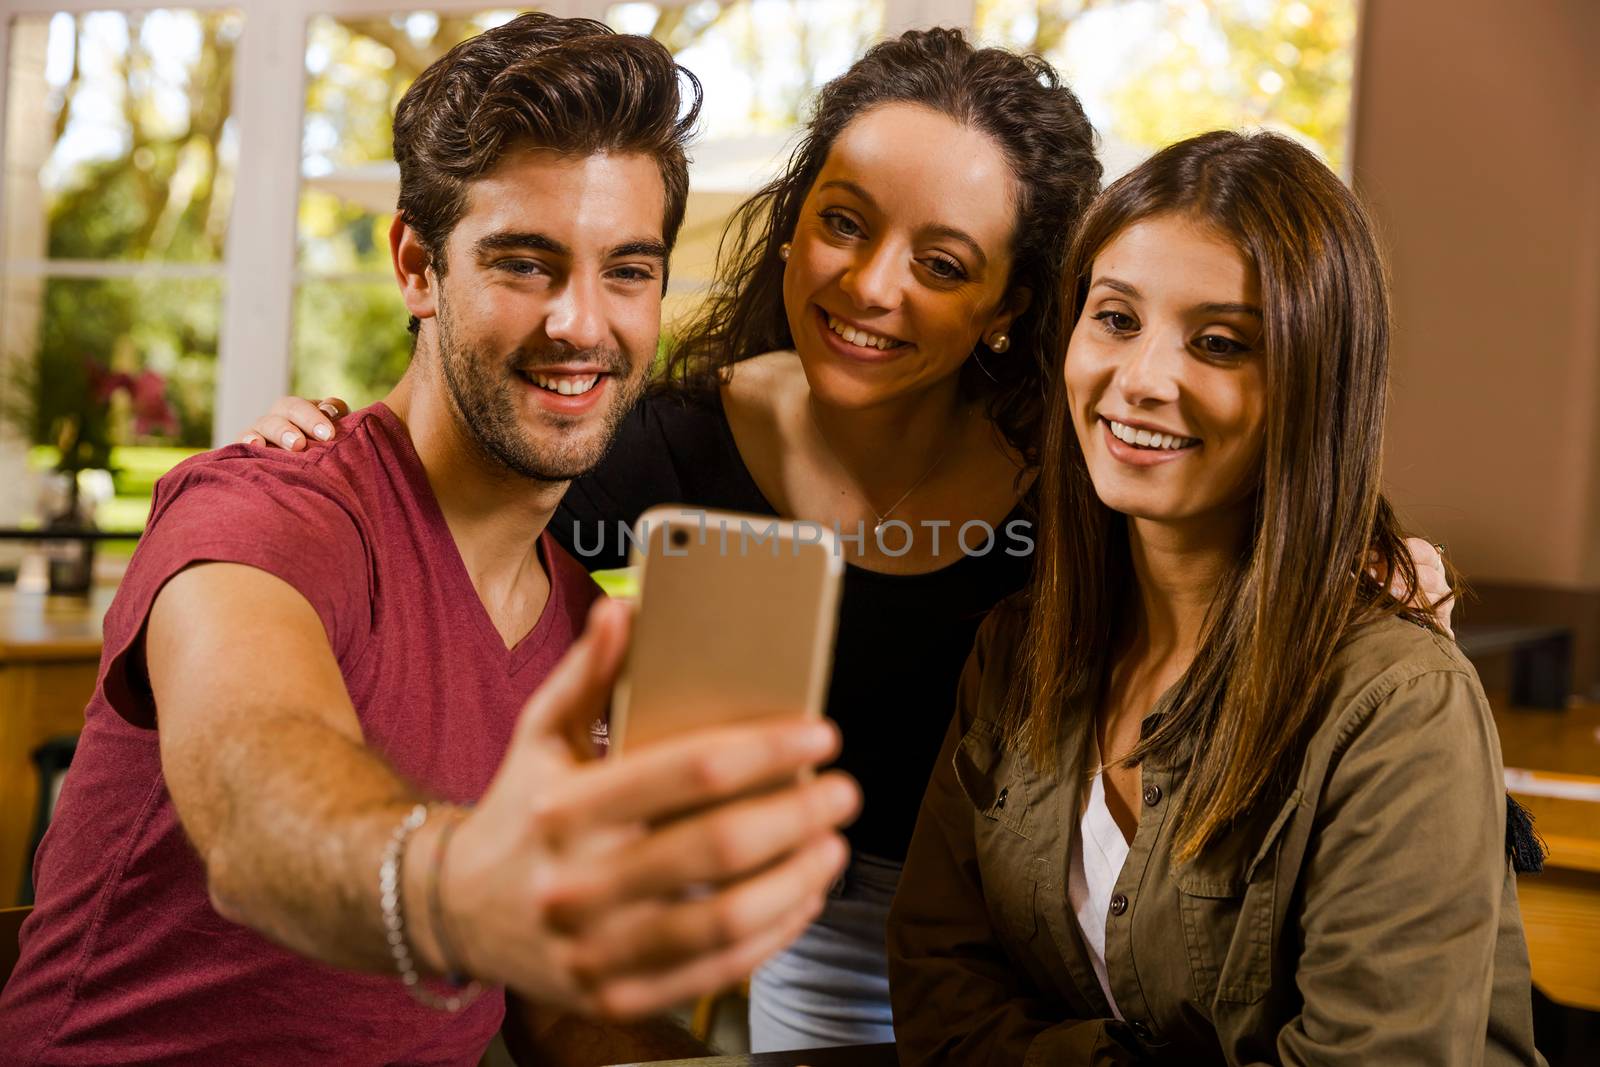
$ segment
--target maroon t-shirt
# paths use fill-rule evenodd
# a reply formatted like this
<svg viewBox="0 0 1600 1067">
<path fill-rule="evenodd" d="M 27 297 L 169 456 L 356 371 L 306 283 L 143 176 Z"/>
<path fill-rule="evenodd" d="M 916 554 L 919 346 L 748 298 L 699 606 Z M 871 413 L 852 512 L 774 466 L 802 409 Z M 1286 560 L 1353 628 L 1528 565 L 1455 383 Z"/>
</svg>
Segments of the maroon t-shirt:
<svg viewBox="0 0 1600 1067">
<path fill-rule="evenodd" d="M 457 1016 L 419 1006 L 392 975 L 349 973 L 304 959 L 219 916 L 209 903 L 202 865 L 182 830 L 162 777 L 153 704 L 128 659 L 158 592 L 179 570 L 196 561 L 231 561 L 260 568 L 291 584 L 318 611 L 369 746 L 427 794 L 459 803 L 478 800 L 501 761 L 522 705 L 579 633 L 598 587 L 547 533 L 538 541 L 552 591 L 533 631 L 508 651 L 475 592 L 402 421 L 378 404 L 345 420 L 335 443 L 300 453 L 227 447 L 182 463 L 157 486 L 150 524 L 108 614 L 99 682 L 56 814 L 35 861 L 37 904 L 21 933 L 21 959 L 0 1000 L 0 1059 L 7 1063 L 182 1063 L 475 1064 L 501 1022 L 505 1000 L 497 989 Z M 233 620 L 245 639 L 251 621 Z"/>
</svg>

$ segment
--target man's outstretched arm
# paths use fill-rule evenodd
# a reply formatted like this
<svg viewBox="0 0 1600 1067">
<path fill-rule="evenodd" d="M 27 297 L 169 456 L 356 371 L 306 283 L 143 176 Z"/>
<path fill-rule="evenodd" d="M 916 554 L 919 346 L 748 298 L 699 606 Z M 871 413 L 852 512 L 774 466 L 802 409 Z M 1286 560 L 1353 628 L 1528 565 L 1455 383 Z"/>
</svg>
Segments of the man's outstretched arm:
<svg viewBox="0 0 1600 1067">
<path fill-rule="evenodd" d="M 379 863 L 387 838 L 420 797 L 367 747 L 318 612 L 292 586 L 264 571 L 239 564 L 209 563 L 189 567 L 168 581 L 153 603 L 145 633 L 144 660 L 155 701 L 163 773 L 179 817 L 204 864 L 213 906 L 226 918 L 247 925 L 300 954 L 347 968 L 382 971 L 393 967 L 383 935 L 377 888 Z"/>
<path fill-rule="evenodd" d="M 455 832 L 441 889 L 457 966 L 486 981 L 505 984 L 530 1001 L 615 1018 L 641 1017 L 737 980 L 792 938 L 814 917 L 847 852 L 835 829 L 854 815 L 859 796 L 852 782 L 834 773 L 793 785 L 797 770 L 827 760 L 837 748 L 837 733 L 821 723 L 783 723 L 708 731 L 616 760 L 588 762 L 578 755 L 589 722 L 604 710 L 627 640 L 626 608 L 602 601 L 585 632 L 525 708 L 508 753 L 486 795 Z M 376 885 L 384 843 L 420 796 L 366 746 L 319 616 L 294 588 L 261 570 L 230 563 L 191 566 L 166 584 L 151 610 L 143 655 L 156 703 L 164 773 L 179 816 L 199 852 L 218 911 L 301 953 L 345 968 L 390 970 Z M 445 965 L 425 906 L 437 832 L 451 815 L 441 812 L 411 838 L 402 874 L 408 934 L 420 966 L 439 972 Z"/>
</svg>

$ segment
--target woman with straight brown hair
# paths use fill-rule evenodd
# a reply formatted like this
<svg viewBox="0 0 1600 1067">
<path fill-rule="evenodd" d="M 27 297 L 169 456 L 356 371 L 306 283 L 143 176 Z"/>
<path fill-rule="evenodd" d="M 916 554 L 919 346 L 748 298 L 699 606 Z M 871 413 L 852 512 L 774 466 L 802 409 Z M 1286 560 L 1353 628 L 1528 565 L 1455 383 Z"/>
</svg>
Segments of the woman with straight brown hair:
<svg viewBox="0 0 1600 1067">
<path fill-rule="evenodd" d="M 890 977 L 897 1037 L 903 1063 L 1542 1063 L 1532 1044 L 1529 971 L 1509 853 L 1527 828 L 1505 797 L 1495 725 L 1473 670 L 1415 601 L 1416 571 L 1380 487 L 1389 326 L 1386 285 L 1370 225 L 1352 193 L 1308 151 L 1280 136 L 1212 133 L 1171 146 L 1113 185 L 1088 210 L 1066 262 L 1071 339 L 1049 411 L 1039 488 L 1040 534 L 1031 586 L 986 621 L 960 686 L 959 702 L 920 815 L 890 919 Z"/>
</svg>

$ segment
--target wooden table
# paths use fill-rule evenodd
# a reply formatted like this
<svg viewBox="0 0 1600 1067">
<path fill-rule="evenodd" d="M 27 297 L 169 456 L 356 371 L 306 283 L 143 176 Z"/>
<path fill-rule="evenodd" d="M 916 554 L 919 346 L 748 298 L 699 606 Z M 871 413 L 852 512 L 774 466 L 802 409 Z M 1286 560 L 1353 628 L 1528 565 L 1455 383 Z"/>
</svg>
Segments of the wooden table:
<svg viewBox="0 0 1600 1067">
<path fill-rule="evenodd" d="M 897 1067 L 898 1060 L 892 1043 L 866 1046 L 850 1046 L 802 1051 L 719 1056 L 656 1062 L 648 1065 L 632 1064 L 621 1067 Z"/>
<path fill-rule="evenodd" d="M 100 589 L 89 599 L 19 593 L 11 586 L 0 586 L 0 906 L 12 905 L 21 886 L 40 787 L 30 755 L 38 745 L 54 737 L 80 733 L 84 710 L 94 691 L 100 657 L 102 620 L 115 589 Z"/>
<path fill-rule="evenodd" d="M 1534 817 L 1536 829 L 1550 849 L 1544 874 L 1519 878 L 1518 891 L 1535 984 L 1556 1003 L 1600 1012 L 1600 798 L 1600 773 L 1600 705 L 1580 705 L 1557 711 L 1515 708 L 1493 698 L 1510 790 Z"/>
</svg>

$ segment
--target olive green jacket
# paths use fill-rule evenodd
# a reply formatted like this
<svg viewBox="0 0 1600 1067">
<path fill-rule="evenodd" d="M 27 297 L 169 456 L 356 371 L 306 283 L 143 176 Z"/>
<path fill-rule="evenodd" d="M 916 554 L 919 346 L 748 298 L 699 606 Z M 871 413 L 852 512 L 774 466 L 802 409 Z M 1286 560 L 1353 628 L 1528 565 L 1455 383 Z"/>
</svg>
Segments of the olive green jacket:
<svg viewBox="0 0 1600 1067">
<path fill-rule="evenodd" d="M 1192 862 L 1173 864 L 1171 811 L 1184 786 L 1172 769 L 1146 764 L 1139 824 L 1114 890 L 1104 943 L 1109 984 L 1126 1023 L 1112 1018 L 1067 898 L 1067 876 L 1088 738 L 1086 712 L 1064 715 L 1059 773 L 1040 775 L 997 727 L 1023 623 L 1019 610 L 1004 604 L 983 626 L 961 682 L 958 707 L 926 795 L 889 923 L 889 965 L 897 1042 L 902 1064 L 1213 1064 L 1407 1065 L 1544 1064 L 1532 1043 L 1529 964 L 1505 841 L 1503 774 L 1496 727 L 1474 672 L 1452 643 L 1398 619 L 1354 631 L 1336 655 L 1327 718 L 1311 740 L 1288 799 L 1256 811 Z"/>
</svg>

